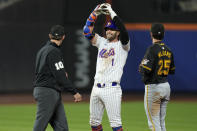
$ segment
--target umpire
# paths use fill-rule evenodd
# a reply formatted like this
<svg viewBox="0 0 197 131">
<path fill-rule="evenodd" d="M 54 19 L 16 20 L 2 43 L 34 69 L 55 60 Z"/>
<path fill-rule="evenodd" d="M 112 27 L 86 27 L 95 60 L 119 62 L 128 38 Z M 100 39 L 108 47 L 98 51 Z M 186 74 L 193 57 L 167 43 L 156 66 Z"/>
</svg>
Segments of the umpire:
<svg viewBox="0 0 197 131">
<path fill-rule="evenodd" d="M 64 27 L 60 25 L 54 25 L 51 29 L 49 35 L 50 40 L 46 42 L 46 43 L 38 52 L 36 58 L 35 76 L 34 85 L 34 90 L 33 94 L 35 99 L 37 102 L 37 111 L 36 118 L 33 131 L 44 131 L 47 127 L 48 123 L 51 123 L 50 124 L 54 130 L 55 131 L 68 131 L 68 126 L 63 104 L 61 100 L 61 92 L 65 89 L 70 92 L 74 95 L 75 102 L 78 102 L 82 100 L 82 97 L 72 85 L 68 78 L 67 74 L 64 68 L 64 64 L 61 51 L 60 50 L 61 45 L 65 37 L 64 31 Z"/>
</svg>

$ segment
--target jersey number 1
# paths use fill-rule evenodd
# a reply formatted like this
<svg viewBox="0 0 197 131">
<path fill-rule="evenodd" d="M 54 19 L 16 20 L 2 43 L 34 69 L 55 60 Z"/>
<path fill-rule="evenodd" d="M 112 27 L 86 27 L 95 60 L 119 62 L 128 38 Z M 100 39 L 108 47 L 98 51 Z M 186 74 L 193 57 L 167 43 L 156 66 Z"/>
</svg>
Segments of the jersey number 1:
<svg viewBox="0 0 197 131">
<path fill-rule="evenodd" d="M 161 74 L 165 75 L 168 75 L 170 67 L 171 60 L 159 60 L 158 65 L 159 65 L 159 69 L 157 73 L 159 75 L 163 75 Z"/>
<path fill-rule="evenodd" d="M 114 58 L 112 58 L 112 66 L 114 66 Z"/>
</svg>

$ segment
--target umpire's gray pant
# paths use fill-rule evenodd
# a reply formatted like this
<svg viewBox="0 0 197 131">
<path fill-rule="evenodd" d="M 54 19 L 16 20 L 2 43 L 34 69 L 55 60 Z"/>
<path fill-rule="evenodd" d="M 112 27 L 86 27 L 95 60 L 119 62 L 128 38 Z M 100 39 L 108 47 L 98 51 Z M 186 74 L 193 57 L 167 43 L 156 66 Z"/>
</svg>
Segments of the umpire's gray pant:
<svg viewBox="0 0 197 131">
<path fill-rule="evenodd" d="M 47 126 L 49 122 L 50 124 L 54 130 L 55 131 L 68 131 L 68 126 L 63 104 L 61 100 L 61 93 L 53 89 L 44 87 L 35 87 L 34 90 L 33 94 L 35 99 L 37 102 L 37 111 L 36 118 L 33 131 L 46 131 L 44 130 L 48 127 Z"/>
</svg>

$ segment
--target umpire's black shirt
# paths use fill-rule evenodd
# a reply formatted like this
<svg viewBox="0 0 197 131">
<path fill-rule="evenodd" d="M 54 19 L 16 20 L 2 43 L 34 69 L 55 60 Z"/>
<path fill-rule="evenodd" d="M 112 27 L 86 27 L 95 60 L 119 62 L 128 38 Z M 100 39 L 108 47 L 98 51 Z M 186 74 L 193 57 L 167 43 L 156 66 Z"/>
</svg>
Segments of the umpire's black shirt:
<svg viewBox="0 0 197 131">
<path fill-rule="evenodd" d="M 77 93 L 77 91 L 73 86 L 72 84 L 67 77 L 66 74 L 64 67 L 64 64 L 61 51 L 60 52 L 60 47 L 54 43 L 53 43 L 50 41 L 48 41 L 45 46 L 42 47 L 38 52 L 36 58 L 35 78 L 34 83 L 34 87 L 45 87 L 54 89 L 60 92 L 64 90 L 65 89 L 73 94 L 73 95 Z"/>
</svg>

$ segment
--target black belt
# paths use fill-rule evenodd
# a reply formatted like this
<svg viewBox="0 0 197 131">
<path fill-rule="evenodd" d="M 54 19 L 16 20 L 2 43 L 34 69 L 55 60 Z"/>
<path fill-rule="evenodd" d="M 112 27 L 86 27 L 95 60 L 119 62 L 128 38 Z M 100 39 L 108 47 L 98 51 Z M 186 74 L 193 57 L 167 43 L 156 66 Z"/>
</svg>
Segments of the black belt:
<svg viewBox="0 0 197 131">
<path fill-rule="evenodd" d="M 105 83 L 101 84 L 102 83 L 97 83 L 97 87 L 102 88 L 104 88 L 106 84 Z M 117 82 L 113 82 L 112 81 L 111 86 L 117 86 L 119 84 Z"/>
</svg>

